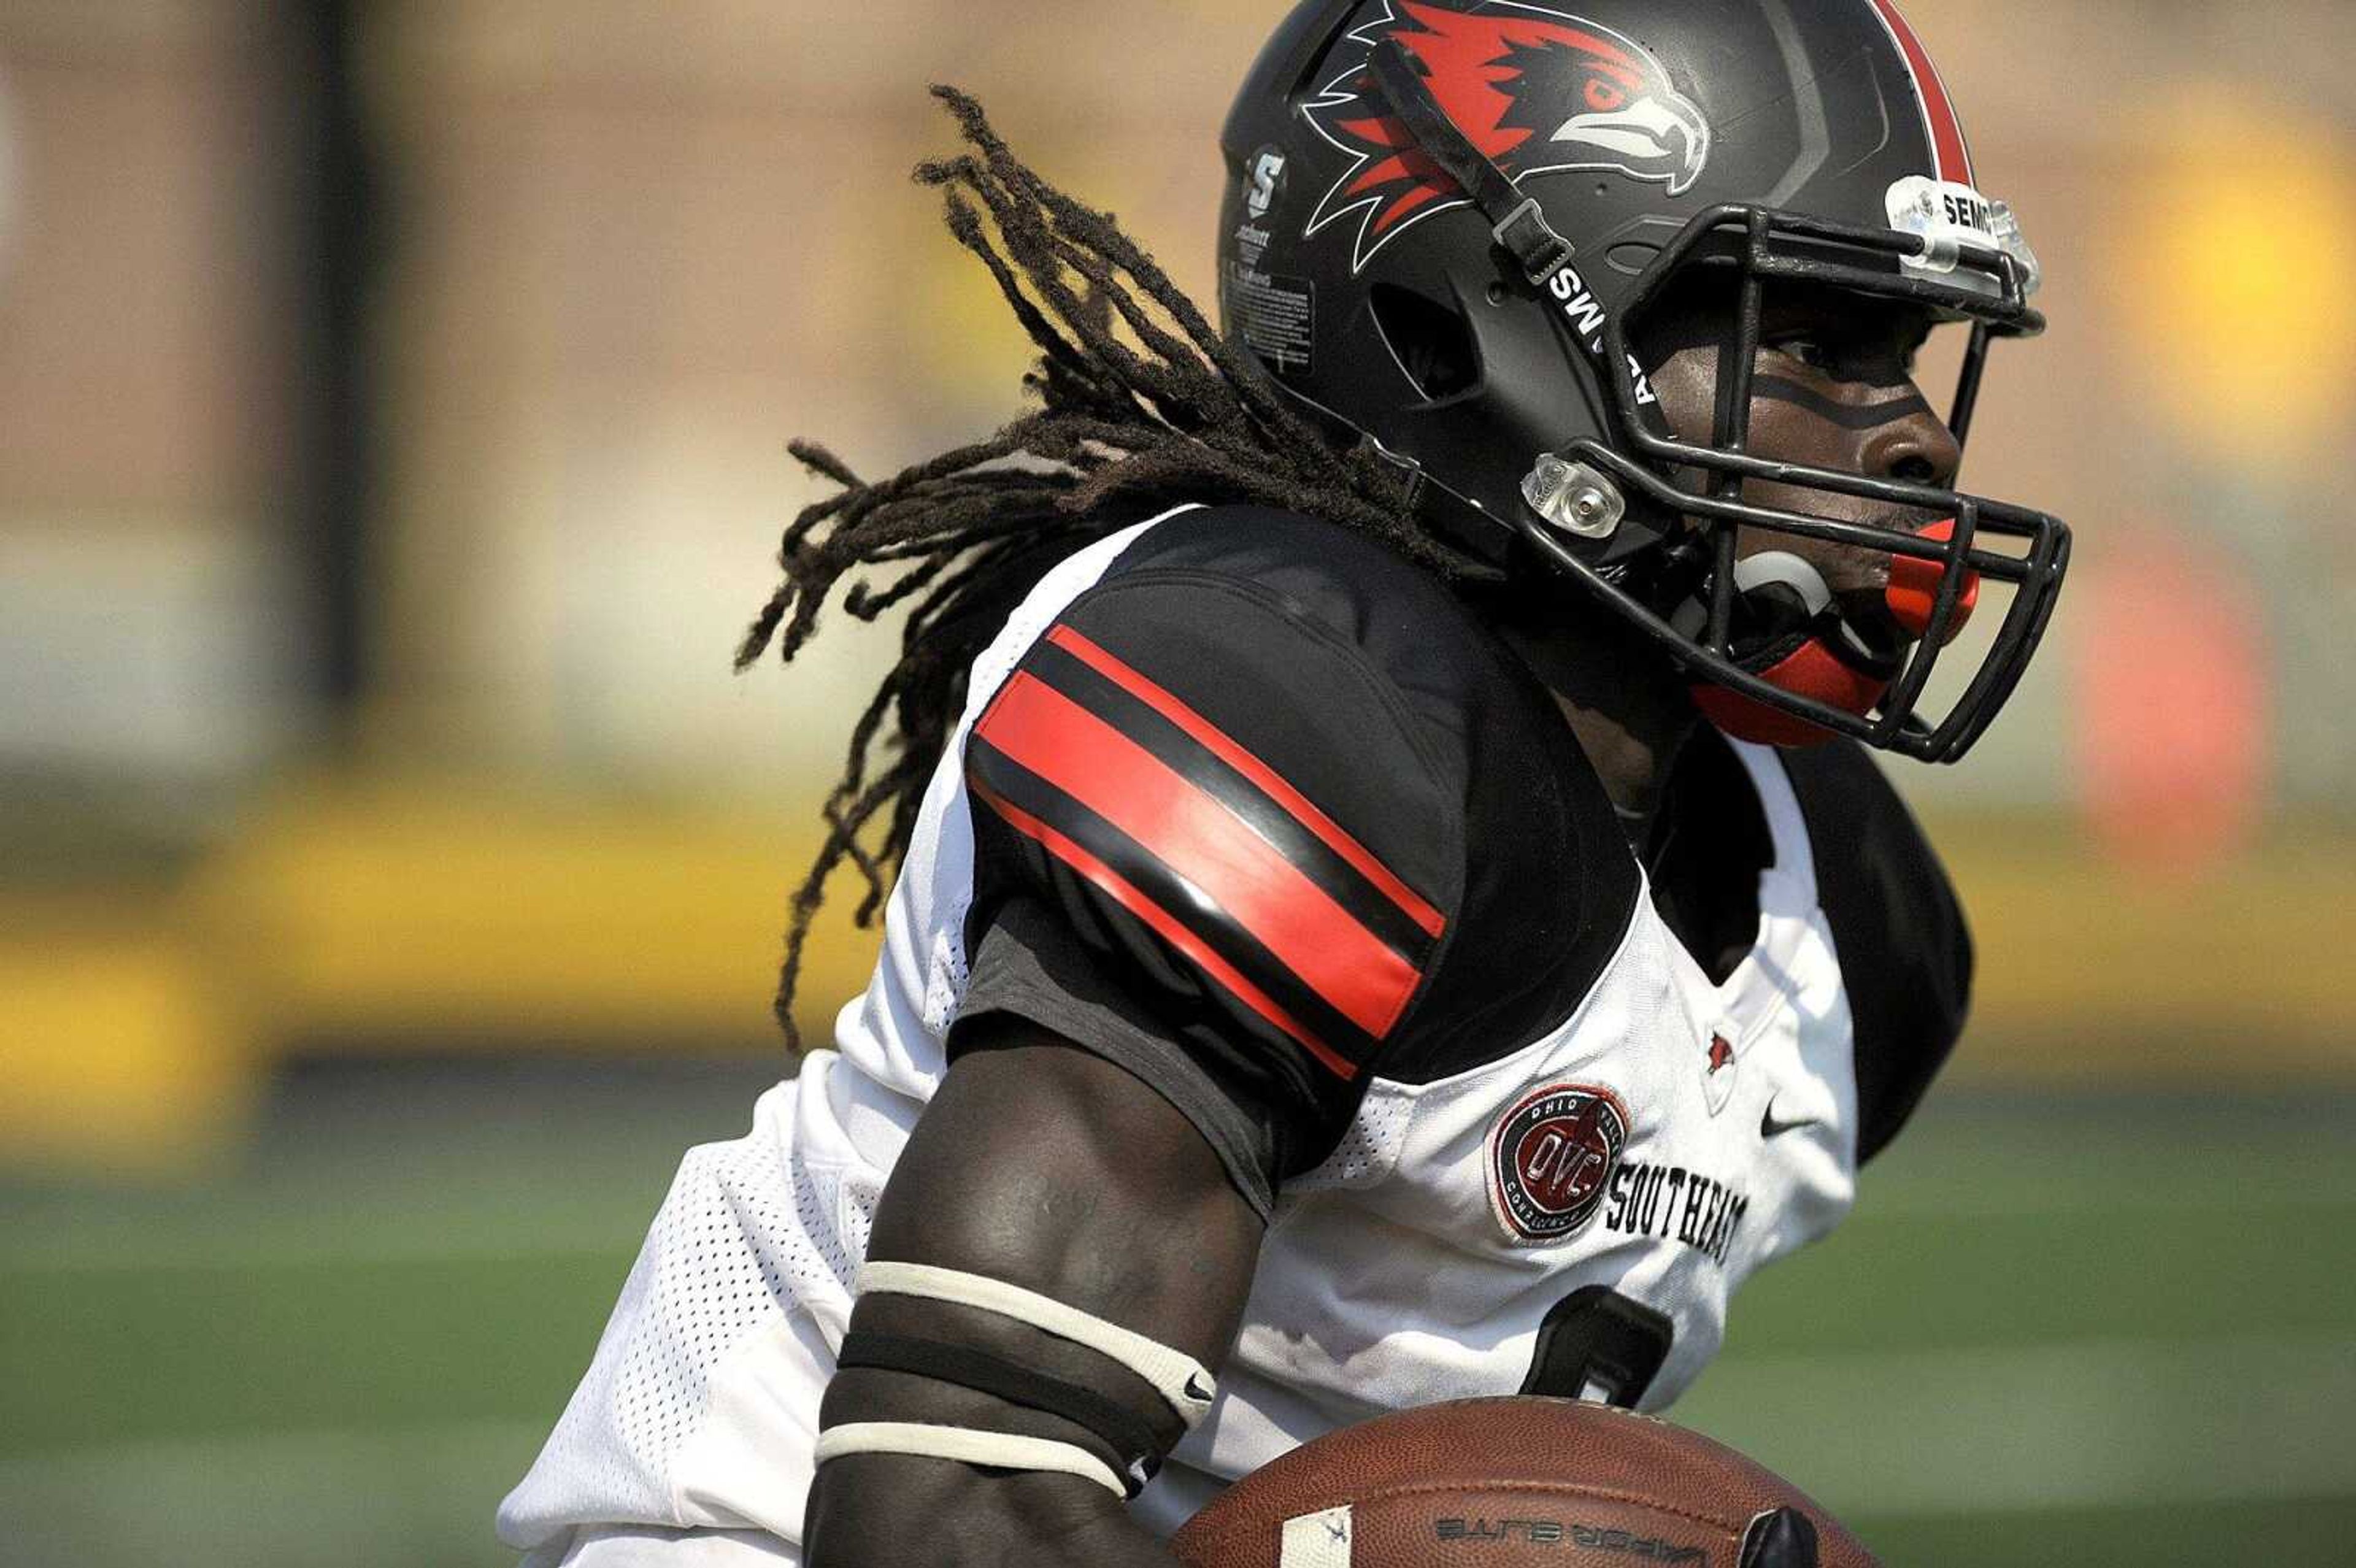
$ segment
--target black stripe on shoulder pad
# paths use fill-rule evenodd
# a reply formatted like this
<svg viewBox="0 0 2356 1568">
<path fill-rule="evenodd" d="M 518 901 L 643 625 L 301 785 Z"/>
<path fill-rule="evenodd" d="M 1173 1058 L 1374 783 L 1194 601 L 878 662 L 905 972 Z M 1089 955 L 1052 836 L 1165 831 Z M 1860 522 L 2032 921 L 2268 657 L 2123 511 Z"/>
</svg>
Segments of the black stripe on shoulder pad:
<svg viewBox="0 0 2356 1568">
<path fill-rule="evenodd" d="M 967 1013 L 1012 1012 L 1108 1056 L 1163 1092 L 1201 1127 L 1257 1204 L 1270 1201 L 1273 1181 L 1316 1164 L 1345 1129 L 1369 1075 L 1419 1016 L 1429 976 L 1447 948 L 1462 889 L 1462 771 L 1454 752 L 1359 643 L 1293 598 L 1198 560 L 1181 568 L 1126 561 L 1065 611 L 985 705 L 966 744 L 966 779 L 975 807 L 976 895 L 966 934 L 975 963 Z M 1144 545 L 1197 518 L 1191 513 L 1147 531 Z"/>
<path fill-rule="evenodd" d="M 1353 1078 L 1408 1010 L 1446 929 L 1452 886 L 1447 794 L 1409 742 L 1395 700 L 1350 648 L 1246 587 L 1161 576 L 1125 579 L 1086 598 L 1046 633 L 986 708 L 968 744 L 969 782 L 980 800 L 1113 908 L 1144 926 L 1199 980 L 1344 1080 Z"/>
<path fill-rule="evenodd" d="M 1401 826 L 1374 846 L 1410 885 L 1426 887 L 1416 854 L 1440 849 L 1449 863 L 1430 874 L 1453 878 L 1449 925 L 1408 1023 L 1383 1044 L 1379 1070 L 1386 1079 L 1419 1083 L 1462 1072 L 1518 1048 L 1574 1012 L 1616 949 L 1635 910 L 1640 879 L 1609 802 L 1551 697 L 1485 618 L 1494 614 L 1377 539 L 1335 525 L 1267 507 L 1213 507 L 1175 517 L 1141 534 L 1116 563 L 1120 582 L 1205 584 L 1280 603 L 1289 615 L 1344 645 L 1405 711 L 1399 726 L 1439 782 L 1437 814 Z M 1334 773 L 1315 778 L 1320 802 L 1348 803 L 1353 787 L 1385 792 L 1364 810 L 1377 817 L 1402 800 L 1397 774 L 1361 736 L 1342 731 L 1302 752 L 1303 783 L 1321 763 Z M 1076 607 L 1079 624 L 1098 615 L 1117 634 L 1122 596 L 1103 591 Z M 1334 712 L 1335 702 L 1317 700 L 1313 664 L 1302 667 L 1310 696 L 1296 707 L 1312 717 Z M 1244 716 L 1275 731 L 1295 721 L 1289 710 Z"/>
<path fill-rule="evenodd" d="M 1286 778 L 1168 689 L 1067 626 L 1058 626 L 1032 653 L 1023 668 L 1127 739 L 1237 818 L 1383 943 L 1419 963 L 1428 957 L 1446 920 Z"/>
<path fill-rule="evenodd" d="M 1352 1080 L 1376 1050 L 1377 1035 L 1316 987 L 1317 960 L 1261 944 L 1246 919 L 1273 923 L 1283 912 L 1257 908 L 1237 914 L 1201 892 L 1183 856 L 1173 864 L 1157 848 L 1156 832 L 1176 836 L 1187 826 L 1159 813 L 1151 828 L 1122 816 L 1139 798 L 1070 793 L 1023 764 L 978 731 L 966 760 L 969 791 L 1019 844 L 1027 880 L 1066 913 L 1067 922 L 1110 963 L 1121 967 L 1126 989 L 1145 991 L 1173 1024 L 1193 1020 L 1204 997 L 1216 997 L 1240 1031 L 1274 1045 L 1301 1049 L 1331 1077 Z M 1084 792 L 1095 781 L 1073 781 Z M 1146 837 L 1131 837 L 1123 822 Z"/>
</svg>

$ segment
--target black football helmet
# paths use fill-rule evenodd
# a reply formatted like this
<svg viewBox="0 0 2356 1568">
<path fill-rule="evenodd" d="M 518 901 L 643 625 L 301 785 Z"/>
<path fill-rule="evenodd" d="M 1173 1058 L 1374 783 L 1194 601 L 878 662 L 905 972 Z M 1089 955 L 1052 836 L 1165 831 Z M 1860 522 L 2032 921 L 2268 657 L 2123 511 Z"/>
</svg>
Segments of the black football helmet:
<svg viewBox="0 0 2356 1568">
<path fill-rule="evenodd" d="M 1979 194 L 1957 116 L 1921 42 L 1889 0 L 1305 0 L 1281 24 L 1246 80 L 1222 136 L 1230 177 L 1219 243 L 1224 329 L 1286 390 L 1410 470 L 1427 523 L 1506 573 L 1539 562 L 1577 581 L 1682 663 L 1704 711 L 1735 732 L 1791 742 L 1835 731 L 1915 758 L 1953 762 L 1981 734 L 2019 680 L 2051 614 L 2069 556 L 2069 530 L 2053 517 L 1937 485 L 1769 461 L 1745 451 L 1765 293 L 1789 282 L 1901 303 L 1970 327 L 1948 428 L 1965 438 L 1991 340 L 2038 333 L 2037 264 L 2008 207 Z M 1638 354 L 1650 311 L 1687 283 L 1714 286 L 1727 302 L 1711 440 L 1681 439 L 1662 416 Z M 1827 633 L 1829 595 L 1791 555 L 1735 549 L 1739 528 L 1885 551 L 1912 644 L 1879 656 Z M 2012 585 L 2006 616 L 1961 695 L 1935 723 L 1915 713 L 1935 661 L 1973 605 L 1983 578 Z M 1746 502 L 1744 481 L 1877 502 L 1937 527 L 1878 526 Z"/>
</svg>

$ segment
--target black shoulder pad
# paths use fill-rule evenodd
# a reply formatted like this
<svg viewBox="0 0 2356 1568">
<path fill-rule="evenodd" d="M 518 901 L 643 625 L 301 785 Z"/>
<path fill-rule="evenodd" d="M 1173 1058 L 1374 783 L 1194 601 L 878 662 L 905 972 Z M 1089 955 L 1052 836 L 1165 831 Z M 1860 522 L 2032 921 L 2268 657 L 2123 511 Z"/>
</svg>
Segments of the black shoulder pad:
<svg viewBox="0 0 2356 1568">
<path fill-rule="evenodd" d="M 1616 950 L 1640 900 L 1640 876 L 1603 788 L 1552 699 L 1517 656 L 1439 578 L 1369 536 L 1267 507 L 1206 507 L 1147 532 L 1121 558 L 1124 571 L 1194 575 L 1250 583 L 1351 646 L 1406 706 L 1414 736 L 1461 793 L 1462 880 L 1451 932 L 1412 1019 L 1385 1045 L 1379 1072 L 1390 1081 L 1428 1083 L 1514 1051 L 1575 1012 Z"/>
<path fill-rule="evenodd" d="M 1819 897 L 1830 924 L 1855 1026 L 1855 1070 L 1858 1093 L 1860 1163 L 1879 1153 L 1903 1126 L 1959 1040 L 1968 1009 L 1974 954 L 1964 913 L 1938 858 L 1902 801 L 1862 746 L 1845 741 L 1781 753 L 1811 836 Z"/>
<path fill-rule="evenodd" d="M 1030 649 L 972 728 L 964 760 L 977 831 L 976 906 L 967 932 L 976 965 L 965 1016 L 993 1008 L 1020 1011 L 1095 1050 L 1121 1036 L 1108 1051 L 1194 1115 L 1205 1076 L 1262 1127 L 1290 1169 L 1315 1161 L 1354 1110 L 1361 1080 L 1416 1004 L 1454 915 L 1463 881 L 1462 763 L 1435 754 L 1402 697 L 1355 642 L 1278 588 L 1201 563 L 1135 565 L 1082 596 Z M 995 976 L 991 941 L 1000 930 L 1030 949 L 1014 998 Z M 1059 928 L 1084 955 L 1048 953 Z M 1095 991 L 1057 1006 L 1055 990 Z"/>
</svg>

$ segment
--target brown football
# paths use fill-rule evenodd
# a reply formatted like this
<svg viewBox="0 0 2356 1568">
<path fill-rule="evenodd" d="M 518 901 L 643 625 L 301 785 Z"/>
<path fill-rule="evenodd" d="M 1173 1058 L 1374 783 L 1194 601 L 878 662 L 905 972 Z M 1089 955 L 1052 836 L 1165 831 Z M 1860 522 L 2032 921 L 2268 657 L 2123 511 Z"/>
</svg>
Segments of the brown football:
<svg viewBox="0 0 2356 1568">
<path fill-rule="evenodd" d="M 1761 1568 L 1805 1568 L 1807 1527 L 1789 1519 L 1752 1530 L 1753 1521 L 1780 1509 L 1797 1510 L 1813 1529 L 1819 1568 L 1875 1568 L 1876 1560 L 1851 1534 L 1789 1483 L 1719 1443 L 1665 1423 L 1590 1403 L 1526 1396 L 1462 1401 L 1420 1408 L 1350 1426 L 1302 1445 L 1243 1478 L 1186 1523 L 1170 1544 L 1189 1568 L 1573 1568 L 1743 1567 L 1746 1531 L 1754 1534 L 1750 1563 Z"/>
</svg>

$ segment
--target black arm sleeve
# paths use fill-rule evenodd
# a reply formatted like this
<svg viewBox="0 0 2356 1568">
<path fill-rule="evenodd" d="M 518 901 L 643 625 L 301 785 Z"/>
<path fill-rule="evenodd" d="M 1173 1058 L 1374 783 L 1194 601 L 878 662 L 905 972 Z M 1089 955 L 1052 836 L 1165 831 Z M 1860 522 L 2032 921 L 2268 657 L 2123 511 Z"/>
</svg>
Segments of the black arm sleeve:
<svg viewBox="0 0 2356 1568">
<path fill-rule="evenodd" d="M 1938 859 L 1903 803 L 1862 746 L 1844 741 L 1783 752 L 1813 841 L 1820 900 L 1829 921 L 1854 1020 L 1860 1164 L 1879 1153 L 1901 1131 L 1959 1040 L 1968 1010 L 1974 953 L 1963 910 Z"/>
<path fill-rule="evenodd" d="M 1039 1023 L 1145 1080 L 1201 1128 L 1245 1196 L 1265 1214 L 1279 1181 L 1322 1160 L 1346 1127 L 1376 1058 L 1406 1032 L 1456 915 L 1465 880 L 1462 762 L 1424 734 L 1408 700 L 1352 637 L 1275 588 L 1226 572 L 1171 564 L 1125 571 L 1080 598 L 1032 648 L 973 726 L 963 759 L 976 835 L 975 900 L 965 933 L 972 969 L 950 1055 L 971 1020 L 1010 1012 Z"/>
</svg>

